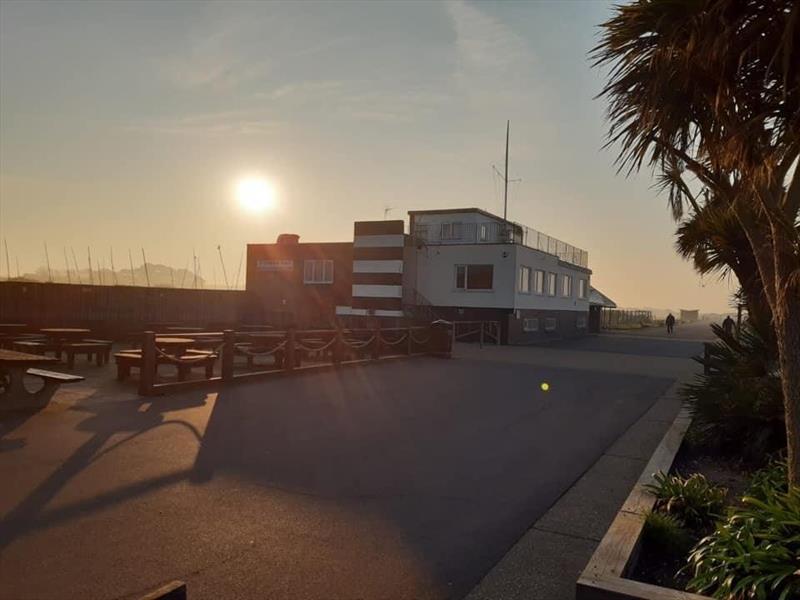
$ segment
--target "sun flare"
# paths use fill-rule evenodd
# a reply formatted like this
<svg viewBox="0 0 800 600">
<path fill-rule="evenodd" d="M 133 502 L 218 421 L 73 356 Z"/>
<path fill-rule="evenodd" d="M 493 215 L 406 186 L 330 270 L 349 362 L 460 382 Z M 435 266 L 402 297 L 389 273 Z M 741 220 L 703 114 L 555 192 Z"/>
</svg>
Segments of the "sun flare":
<svg viewBox="0 0 800 600">
<path fill-rule="evenodd" d="M 239 180 L 236 186 L 236 195 L 239 202 L 240 206 L 250 212 L 259 213 L 274 208 L 276 201 L 276 194 L 274 185 L 268 180 L 261 178 L 250 177 Z"/>
</svg>

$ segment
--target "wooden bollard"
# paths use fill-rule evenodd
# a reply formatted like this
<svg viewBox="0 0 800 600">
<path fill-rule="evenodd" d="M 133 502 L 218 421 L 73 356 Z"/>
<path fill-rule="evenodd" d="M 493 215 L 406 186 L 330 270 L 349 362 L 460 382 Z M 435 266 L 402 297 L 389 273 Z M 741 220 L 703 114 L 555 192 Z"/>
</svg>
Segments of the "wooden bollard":
<svg viewBox="0 0 800 600">
<path fill-rule="evenodd" d="M 143 333 L 142 356 L 142 361 L 140 370 L 139 389 L 139 395 L 144 396 L 150 396 L 154 394 L 154 387 L 156 380 L 157 370 L 156 347 L 155 340 L 156 334 L 150 330 Z"/>
<path fill-rule="evenodd" d="M 224 330 L 223 335 L 222 363 L 222 377 L 223 381 L 232 381 L 234 378 L 234 365 L 235 343 L 235 332 L 232 330 Z"/>
<path fill-rule="evenodd" d="M 296 359 L 295 354 L 295 346 L 296 332 L 294 327 L 290 327 L 287 331 L 286 347 L 285 351 L 284 370 L 291 370 L 295 368 Z"/>
<path fill-rule="evenodd" d="M 374 342 L 372 348 L 372 360 L 378 360 L 380 357 L 381 341 L 380 343 L 381 331 L 380 324 L 378 324 L 374 331 Z"/>
</svg>

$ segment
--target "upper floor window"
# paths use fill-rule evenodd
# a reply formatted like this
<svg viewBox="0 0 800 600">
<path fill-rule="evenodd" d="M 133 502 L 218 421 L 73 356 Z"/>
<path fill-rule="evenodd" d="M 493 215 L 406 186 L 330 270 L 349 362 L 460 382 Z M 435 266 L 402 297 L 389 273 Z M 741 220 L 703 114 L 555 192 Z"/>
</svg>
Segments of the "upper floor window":
<svg viewBox="0 0 800 600">
<path fill-rule="evenodd" d="M 479 226 L 479 240 L 484 242 L 488 240 L 488 225 L 485 223 L 481 223 Z"/>
<path fill-rule="evenodd" d="M 569 275 L 562 275 L 562 297 L 572 297 L 572 277 Z"/>
<path fill-rule="evenodd" d="M 547 275 L 547 296 L 556 296 L 557 278 L 557 274 L 549 272 Z"/>
<path fill-rule="evenodd" d="M 333 260 L 323 259 L 319 260 L 304 260 L 304 284 L 328 284 L 333 283 Z"/>
<path fill-rule="evenodd" d="M 587 280 L 583 279 L 579 279 L 579 296 L 582 300 L 587 298 Z"/>
<path fill-rule="evenodd" d="M 533 288 L 535 293 L 541 295 L 544 293 L 544 277 L 545 273 L 541 270 L 537 270 L 534 272 L 533 283 Z"/>
<path fill-rule="evenodd" d="M 462 238 L 462 223 L 442 223 L 441 226 L 441 236 L 440 236 L 442 240 L 457 240 Z"/>
<path fill-rule="evenodd" d="M 456 289 L 463 290 L 489 290 L 493 289 L 493 265 L 456 265 L 455 268 Z"/>
<path fill-rule="evenodd" d="M 521 293 L 525 293 L 527 294 L 531 293 L 531 268 L 526 266 L 520 266 L 519 273 L 518 291 Z"/>
</svg>

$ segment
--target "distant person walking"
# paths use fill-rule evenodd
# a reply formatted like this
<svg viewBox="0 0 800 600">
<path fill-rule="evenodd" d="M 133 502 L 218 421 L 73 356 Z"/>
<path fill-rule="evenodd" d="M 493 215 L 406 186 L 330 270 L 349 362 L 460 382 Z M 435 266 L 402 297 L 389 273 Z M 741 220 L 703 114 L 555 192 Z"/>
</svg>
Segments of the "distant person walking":
<svg viewBox="0 0 800 600">
<path fill-rule="evenodd" d="M 665 322 L 668 334 L 672 334 L 674 330 L 675 321 L 676 321 L 675 317 L 670 313 L 669 313 L 665 320 Z"/>
<path fill-rule="evenodd" d="M 734 320 L 728 315 L 722 324 L 723 329 L 725 333 L 732 336 L 734 332 L 735 324 Z"/>
</svg>

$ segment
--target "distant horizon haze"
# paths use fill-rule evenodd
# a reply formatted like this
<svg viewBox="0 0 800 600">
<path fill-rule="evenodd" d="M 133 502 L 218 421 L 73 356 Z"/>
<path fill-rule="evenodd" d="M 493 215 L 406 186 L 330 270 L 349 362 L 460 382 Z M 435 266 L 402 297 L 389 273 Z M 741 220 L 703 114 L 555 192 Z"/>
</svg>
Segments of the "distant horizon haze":
<svg viewBox="0 0 800 600">
<path fill-rule="evenodd" d="M 127 268 L 129 248 L 139 266 L 143 247 L 148 261 L 190 269 L 193 254 L 200 256 L 206 281 L 219 266 L 218 244 L 228 269 L 235 270 L 246 243 L 271 243 L 283 232 L 299 233 L 302 241 L 351 241 L 353 221 L 407 218 L 407 210 L 476 207 L 503 215 L 502 187 L 494 167 L 502 171 L 506 120 L 511 119 L 510 179 L 509 218 L 588 251 L 593 285 L 622 306 L 672 306 L 727 313 L 736 281 L 701 278 L 674 252 L 675 223 L 647 173 L 626 178 L 616 173 L 614 148 L 605 149 L 605 101 L 595 100 L 606 74 L 591 68 L 587 55 L 598 39 L 598 25 L 610 16 L 611 2 L 474 3 L 470 2 L 349 2 L 37 3 L 3 0 L 0 11 L 0 278 L 6 278 L 6 242 L 12 276 L 44 266 L 46 243 L 52 267 L 63 270 L 64 252 L 75 248 L 81 268 L 86 268 L 86 247 L 105 261 L 113 248 L 117 268 Z"/>
</svg>

